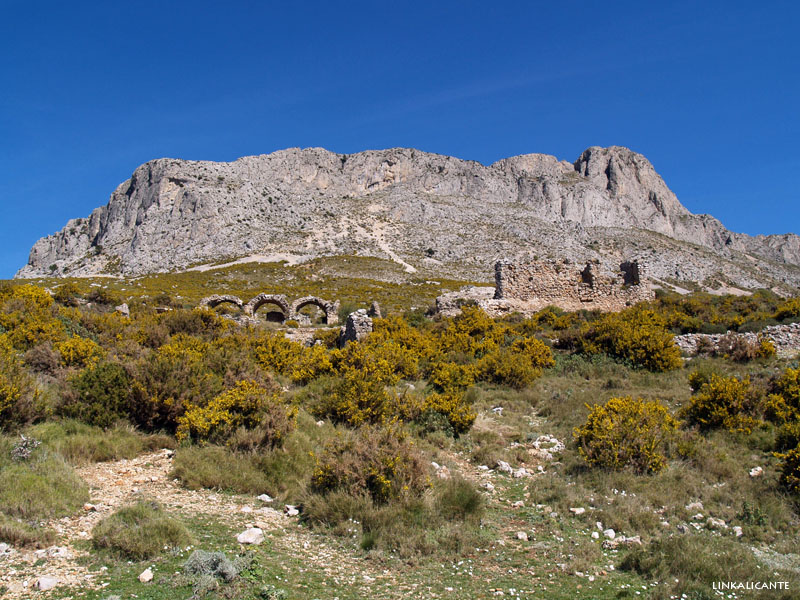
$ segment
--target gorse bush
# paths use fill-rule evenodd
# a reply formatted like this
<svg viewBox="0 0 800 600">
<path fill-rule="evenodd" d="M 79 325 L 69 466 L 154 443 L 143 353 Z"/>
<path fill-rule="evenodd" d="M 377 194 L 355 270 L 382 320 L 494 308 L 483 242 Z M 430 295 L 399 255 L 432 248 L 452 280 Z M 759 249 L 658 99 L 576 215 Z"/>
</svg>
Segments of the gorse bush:
<svg viewBox="0 0 800 600">
<path fill-rule="evenodd" d="M 627 397 L 609 399 L 605 404 L 591 407 L 585 424 L 575 430 L 574 435 L 580 454 L 592 465 L 618 470 L 629 467 L 638 473 L 655 473 L 666 467 L 666 453 L 667 445 L 677 428 L 678 423 L 670 414 L 667 408 L 659 402 Z"/>
<path fill-rule="evenodd" d="M 35 404 L 39 396 L 39 392 L 35 382 L 28 373 L 6 334 L 1 334 L 0 339 L 0 429 L 15 427 L 29 422 L 35 417 Z"/>
<path fill-rule="evenodd" d="M 733 432 L 750 433 L 759 422 L 756 416 L 758 405 L 757 391 L 751 386 L 750 378 L 722 377 L 712 373 L 707 382 L 702 383 L 698 391 L 692 396 L 688 405 L 683 408 L 682 415 L 691 424 L 699 426 L 701 430 L 720 428 Z"/>
<path fill-rule="evenodd" d="M 102 349 L 97 343 L 92 340 L 76 336 L 55 344 L 55 348 L 60 355 L 62 364 L 68 367 L 93 367 L 100 361 L 104 354 Z"/>
<path fill-rule="evenodd" d="M 177 418 L 178 424 L 176 436 L 179 441 L 188 439 L 218 442 L 226 441 L 238 428 L 253 429 L 259 426 L 260 439 L 255 443 L 256 447 L 270 448 L 279 447 L 293 428 L 296 410 L 285 407 L 276 393 L 252 381 L 245 380 L 237 383 L 235 387 L 220 394 L 214 398 L 206 406 L 192 405 L 187 406 L 185 413 Z"/>
<path fill-rule="evenodd" d="M 66 330 L 63 323 L 58 318 L 58 309 L 52 298 L 44 289 L 31 285 L 21 285 L 3 289 L 0 299 L 0 327 L 7 332 L 8 339 L 12 346 L 19 350 L 27 350 L 40 343 L 48 341 L 57 342 L 66 338 Z"/>
<path fill-rule="evenodd" d="M 575 343 L 579 351 L 588 354 L 604 353 L 622 360 L 629 361 L 632 365 L 654 371 L 667 371 L 679 368 L 682 364 L 680 352 L 667 328 L 665 319 L 653 310 L 637 306 L 618 313 L 607 314 L 592 323 L 583 326 Z"/>
</svg>

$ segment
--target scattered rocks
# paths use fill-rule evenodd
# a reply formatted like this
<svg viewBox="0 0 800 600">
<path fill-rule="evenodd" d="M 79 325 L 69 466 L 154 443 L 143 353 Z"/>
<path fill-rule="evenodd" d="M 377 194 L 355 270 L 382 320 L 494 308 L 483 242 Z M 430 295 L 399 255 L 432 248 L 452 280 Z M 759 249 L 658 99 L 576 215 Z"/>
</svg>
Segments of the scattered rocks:
<svg viewBox="0 0 800 600">
<path fill-rule="evenodd" d="M 529 539 L 527 533 L 523 531 L 518 531 L 516 534 L 516 539 L 526 542 L 530 540 Z"/>
<path fill-rule="evenodd" d="M 512 503 L 512 508 L 522 508 L 525 506 L 524 501 L 520 500 Z"/>
<path fill-rule="evenodd" d="M 256 545 L 261 544 L 264 540 L 263 530 L 257 527 L 252 527 L 245 530 L 237 536 L 237 541 L 241 544 Z"/>
<path fill-rule="evenodd" d="M 599 532 L 595 531 L 592 531 L 591 535 L 592 539 L 596 540 L 599 539 L 600 535 Z"/>
<path fill-rule="evenodd" d="M 130 317 L 130 311 L 127 303 L 124 303 L 120 305 L 115 307 L 115 311 L 120 314 L 124 317 Z"/>
<path fill-rule="evenodd" d="M 607 528 L 609 529 L 605 529 L 602 533 L 605 538 L 610 540 L 614 540 L 616 536 L 616 532 L 611 528 Z"/>
<path fill-rule="evenodd" d="M 621 536 L 617 538 L 605 540 L 603 543 L 603 549 L 616 549 L 622 547 L 641 546 L 642 542 L 640 536 L 629 537 Z"/>
<path fill-rule="evenodd" d="M 256 498 L 260 501 L 264 503 L 271 503 L 275 500 L 272 497 L 267 494 L 261 494 Z"/>
<path fill-rule="evenodd" d="M 512 467 L 507 462 L 500 460 L 497 464 L 497 471 L 511 474 L 513 471 Z"/>
<path fill-rule="evenodd" d="M 702 502 L 697 501 L 689 504 L 685 506 L 685 510 L 689 512 L 691 512 L 697 510 L 703 510 L 703 506 Z"/>
<path fill-rule="evenodd" d="M 495 487 L 492 483 L 488 482 L 485 482 L 480 486 L 487 491 L 487 492 L 492 493 L 495 491 Z"/>
<path fill-rule="evenodd" d="M 763 475 L 763 469 L 761 466 L 757 466 L 749 470 L 749 475 L 751 478 L 755 478 L 759 477 Z"/>
<path fill-rule="evenodd" d="M 743 530 L 741 526 L 733 526 L 732 529 L 733 534 L 737 537 L 742 537 L 743 535 Z"/>
<path fill-rule="evenodd" d="M 138 580 L 143 583 L 148 583 L 152 581 L 154 576 L 151 567 L 147 567 L 138 577 Z"/>
<path fill-rule="evenodd" d="M 570 508 L 569 511 L 575 515 L 580 515 L 585 513 L 586 509 L 582 507 L 577 507 L 573 508 Z"/>
<path fill-rule="evenodd" d="M 718 529 L 726 529 L 729 527 L 724 520 L 718 518 L 710 517 L 706 520 L 706 527 L 713 530 Z"/>
<path fill-rule="evenodd" d="M 284 514 L 287 516 L 291 517 L 299 515 L 299 510 L 297 506 L 293 505 L 288 505 L 288 504 L 284 506 Z"/>
</svg>

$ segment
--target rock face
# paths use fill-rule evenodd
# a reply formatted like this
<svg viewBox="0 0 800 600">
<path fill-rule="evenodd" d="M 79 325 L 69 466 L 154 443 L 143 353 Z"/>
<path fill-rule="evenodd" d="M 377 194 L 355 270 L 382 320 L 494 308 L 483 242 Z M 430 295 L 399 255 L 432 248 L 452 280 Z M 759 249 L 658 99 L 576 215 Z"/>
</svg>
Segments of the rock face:
<svg viewBox="0 0 800 600">
<path fill-rule="evenodd" d="M 293 149 L 221 163 L 160 159 L 145 163 L 114 191 L 108 204 L 93 211 L 88 218 L 70 220 L 62 231 L 37 241 L 18 277 L 112 274 L 136 275 L 249 256 L 294 260 L 324 255 L 353 254 L 390 258 L 410 272 L 427 267 L 446 274 L 485 276 L 487 266 L 501 256 L 516 259 L 534 256 L 586 260 L 595 258 L 611 264 L 629 255 L 646 257 L 653 277 L 681 281 L 718 280 L 743 287 L 797 286 L 800 281 L 800 237 L 793 235 L 751 237 L 730 232 L 711 216 L 691 214 L 672 193 L 646 158 L 623 147 L 593 148 L 584 151 L 574 164 L 541 154 L 517 156 L 488 165 L 405 148 L 340 155 L 319 148 Z"/>
</svg>

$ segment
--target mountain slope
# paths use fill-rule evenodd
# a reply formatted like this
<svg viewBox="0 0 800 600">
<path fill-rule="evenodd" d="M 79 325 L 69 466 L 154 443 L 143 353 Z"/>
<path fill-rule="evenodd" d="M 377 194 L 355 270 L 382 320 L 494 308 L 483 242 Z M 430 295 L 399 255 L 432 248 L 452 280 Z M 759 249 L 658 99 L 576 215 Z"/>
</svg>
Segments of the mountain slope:
<svg viewBox="0 0 800 600">
<path fill-rule="evenodd" d="M 577 260 L 599 258 L 608 264 L 631 255 L 643 256 L 656 278 L 698 282 L 712 280 L 744 287 L 790 287 L 800 285 L 800 237 L 793 235 L 753 237 L 730 232 L 712 216 L 691 214 L 676 198 L 646 158 L 623 147 L 591 147 L 573 164 L 542 153 L 513 157 L 488 165 L 403 148 L 339 155 L 320 148 L 290 149 L 225 163 L 160 159 L 145 163 L 114 191 L 108 204 L 93 211 L 89 218 L 71 220 L 62 231 L 37 241 L 18 277 L 107 274 L 136 275 L 255 255 L 294 260 L 330 254 L 354 254 L 391 258 L 411 271 L 489 278 L 495 258 L 522 256 L 563 256 Z"/>
</svg>

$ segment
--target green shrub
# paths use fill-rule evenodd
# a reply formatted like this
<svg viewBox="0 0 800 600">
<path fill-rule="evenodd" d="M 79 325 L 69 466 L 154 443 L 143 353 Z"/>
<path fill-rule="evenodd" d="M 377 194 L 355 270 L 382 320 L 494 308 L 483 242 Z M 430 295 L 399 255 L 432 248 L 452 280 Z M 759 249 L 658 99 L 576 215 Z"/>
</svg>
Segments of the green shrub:
<svg viewBox="0 0 800 600">
<path fill-rule="evenodd" d="M 441 516 L 448 520 L 467 520 L 468 518 L 479 519 L 484 510 L 484 501 L 482 495 L 471 482 L 460 477 L 453 477 L 439 485 L 436 491 L 434 505 Z"/>
<path fill-rule="evenodd" d="M 759 422 L 754 416 L 758 403 L 758 399 L 755 391 L 751 386 L 749 378 L 741 380 L 734 377 L 722 377 L 712 373 L 709 380 L 700 387 L 699 391 L 692 396 L 688 405 L 683 409 L 682 414 L 690 424 L 698 425 L 704 431 L 716 428 L 722 428 L 734 432 L 750 433 Z"/>
<path fill-rule="evenodd" d="M 791 298 L 782 303 L 776 310 L 774 316 L 777 320 L 792 319 L 796 317 L 800 317 L 800 298 Z"/>
<path fill-rule="evenodd" d="M 429 419 L 432 413 L 438 414 L 446 419 L 453 433 L 456 437 L 468 432 L 472 426 L 477 416 L 464 393 L 442 393 L 444 394 L 433 393 L 426 397 L 423 402 L 420 415 L 428 415 Z"/>
<path fill-rule="evenodd" d="M 97 523 L 92 532 L 92 540 L 95 547 L 108 549 L 124 557 L 136 560 L 142 560 L 154 557 L 163 552 L 165 548 L 181 548 L 191 543 L 191 536 L 184 525 L 165 511 L 158 503 L 150 501 L 140 501 L 132 505 L 124 507 Z"/>
<path fill-rule="evenodd" d="M 354 426 L 387 422 L 393 412 L 391 398 L 384 385 L 379 379 L 352 370 L 347 372 L 344 376 L 320 378 L 308 386 L 301 395 L 301 400 L 307 404 L 310 411 L 320 419 L 329 419 L 336 423 L 343 423 Z"/>
<path fill-rule="evenodd" d="M 366 496 L 378 504 L 404 496 L 419 496 L 427 486 L 426 471 L 422 457 L 405 434 L 400 429 L 369 426 L 363 426 L 357 430 L 341 435 L 327 444 L 319 456 L 312 476 L 310 489 L 314 493 L 324 495 L 334 491 L 344 491 L 353 496 Z"/>
<path fill-rule="evenodd" d="M 638 473 L 655 473 L 666 467 L 666 454 L 667 444 L 677 428 L 677 423 L 666 408 L 660 402 L 624 397 L 612 398 L 604 404 L 591 407 L 586 423 L 575 430 L 574 435 L 580 453 L 590 464 L 616 470 L 629 467 Z"/>
<path fill-rule="evenodd" d="M 64 416 L 77 419 L 91 425 L 102 427 L 108 427 L 122 420 L 127 420 L 131 407 L 132 380 L 123 366 L 117 363 L 105 362 L 96 366 L 84 369 L 70 379 L 72 394 L 65 394 L 64 401 L 59 412 Z"/>
</svg>

